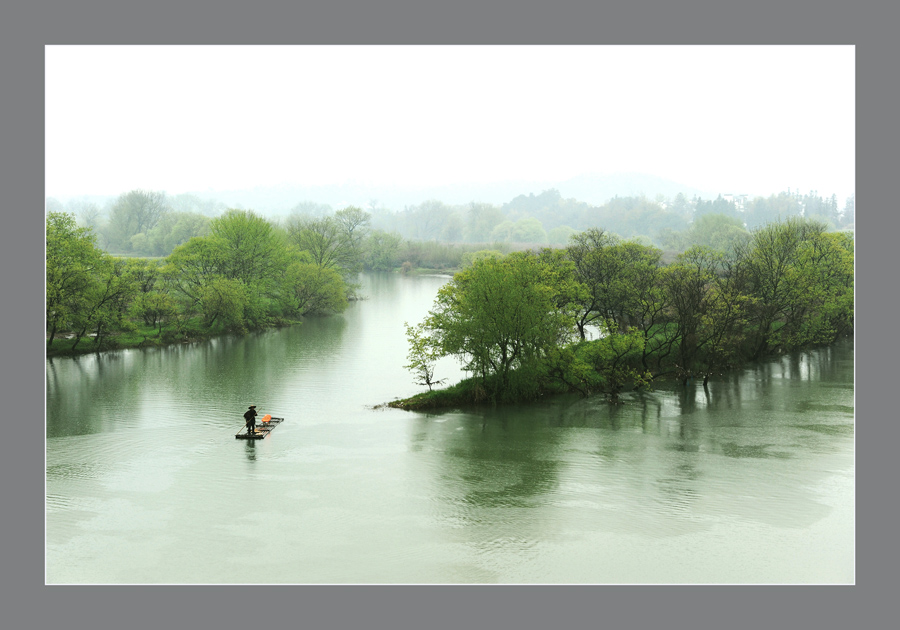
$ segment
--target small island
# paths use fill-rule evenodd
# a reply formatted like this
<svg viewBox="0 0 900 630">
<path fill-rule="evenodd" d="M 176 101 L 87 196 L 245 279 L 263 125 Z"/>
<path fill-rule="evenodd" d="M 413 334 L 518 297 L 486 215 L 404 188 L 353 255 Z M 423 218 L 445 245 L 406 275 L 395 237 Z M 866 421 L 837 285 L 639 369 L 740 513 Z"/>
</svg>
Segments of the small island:
<svg viewBox="0 0 900 630">
<path fill-rule="evenodd" d="M 721 249 L 696 244 L 663 265 L 662 250 L 594 228 L 571 236 L 569 247 L 481 256 L 439 290 L 434 306 L 422 323 L 406 328 L 410 348 L 407 367 L 429 391 L 386 405 L 411 411 L 485 403 L 524 402 L 555 393 L 602 394 L 615 404 L 623 391 L 647 387 L 660 378 L 707 384 L 711 377 L 765 356 L 833 342 L 853 333 L 854 253 L 852 233 L 829 231 L 823 222 L 796 217 L 766 225 L 751 232 L 733 229 Z M 434 362 L 447 355 L 457 358 L 472 376 L 447 389 L 435 389 Z"/>
</svg>

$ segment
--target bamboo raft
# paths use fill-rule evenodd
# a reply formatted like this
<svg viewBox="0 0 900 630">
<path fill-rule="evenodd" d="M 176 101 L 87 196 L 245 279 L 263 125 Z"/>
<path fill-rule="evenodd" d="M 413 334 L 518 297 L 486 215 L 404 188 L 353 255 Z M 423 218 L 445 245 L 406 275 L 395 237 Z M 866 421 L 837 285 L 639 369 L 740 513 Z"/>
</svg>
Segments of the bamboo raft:
<svg viewBox="0 0 900 630">
<path fill-rule="evenodd" d="M 246 425 L 235 435 L 235 439 L 250 440 L 260 440 L 266 438 L 272 430 L 285 420 L 282 418 L 271 417 L 271 419 L 267 421 L 260 421 L 256 423 L 255 429 L 253 434 L 250 434 Z"/>
</svg>

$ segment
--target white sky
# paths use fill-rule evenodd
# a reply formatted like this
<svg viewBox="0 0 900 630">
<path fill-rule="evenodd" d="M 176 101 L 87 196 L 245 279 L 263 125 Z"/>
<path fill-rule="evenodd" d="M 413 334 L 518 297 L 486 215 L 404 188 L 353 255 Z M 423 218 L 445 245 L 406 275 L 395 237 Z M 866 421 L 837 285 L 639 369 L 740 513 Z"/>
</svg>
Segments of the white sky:
<svg viewBox="0 0 900 630">
<path fill-rule="evenodd" d="M 115 195 L 140 187 L 174 194 L 284 184 L 309 185 L 349 182 L 415 186 L 515 180 L 562 180 L 583 173 L 643 172 L 709 191 L 769 195 L 790 188 L 844 199 L 854 191 L 855 135 L 855 52 L 853 46 L 47 46 L 46 51 L 46 192 L 48 196 Z"/>
</svg>

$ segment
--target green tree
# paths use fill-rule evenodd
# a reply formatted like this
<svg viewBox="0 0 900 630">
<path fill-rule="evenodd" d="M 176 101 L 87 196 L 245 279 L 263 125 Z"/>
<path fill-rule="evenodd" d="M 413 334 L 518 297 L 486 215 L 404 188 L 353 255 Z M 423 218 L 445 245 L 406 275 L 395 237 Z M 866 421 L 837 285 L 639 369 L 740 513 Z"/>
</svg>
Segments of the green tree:
<svg viewBox="0 0 900 630">
<path fill-rule="evenodd" d="M 677 332 L 677 370 L 679 375 L 685 382 L 695 375 L 695 362 L 707 339 L 702 324 L 711 307 L 713 286 L 722 257 L 720 253 L 705 247 L 693 247 L 679 256 L 676 262 L 666 268 L 663 281 L 668 293 L 671 316 Z"/>
<path fill-rule="evenodd" d="M 566 285 L 572 270 L 549 264 L 531 252 L 514 252 L 502 258 L 487 257 L 455 275 L 453 279 L 439 290 L 434 307 L 425 319 L 423 329 L 436 356 L 454 355 L 463 363 L 464 369 L 480 377 L 497 398 L 512 394 L 510 375 L 515 368 L 525 375 L 540 371 L 545 358 L 553 349 L 570 340 L 575 332 L 573 310 L 567 307 L 559 308 L 560 287 Z"/>
<path fill-rule="evenodd" d="M 85 201 L 70 201 L 67 205 L 69 212 L 75 214 L 78 220 L 79 224 L 89 228 L 96 234 L 97 234 L 102 226 L 102 210 L 96 203 Z"/>
<path fill-rule="evenodd" d="M 440 356 L 434 346 L 429 344 L 424 324 L 420 324 L 414 327 L 404 322 L 407 340 L 409 344 L 408 364 L 403 367 L 412 372 L 416 378 L 415 384 L 427 386 L 431 392 L 434 386 L 443 383 L 447 379 L 434 379 L 434 373 L 435 365 Z"/>
<path fill-rule="evenodd" d="M 462 241 L 465 230 L 465 222 L 460 212 L 456 211 L 451 211 L 446 217 L 440 233 L 440 239 L 445 242 L 452 243 L 456 243 Z"/>
<path fill-rule="evenodd" d="M 466 252 L 461 255 L 461 267 L 466 268 L 470 267 L 480 260 L 490 257 L 501 258 L 506 254 L 498 250 L 478 250 L 473 252 Z"/>
<path fill-rule="evenodd" d="M 75 339 L 71 348 L 74 350 L 90 329 L 93 339 L 93 345 L 98 349 L 103 347 L 104 335 L 116 328 L 131 328 L 131 322 L 125 318 L 128 307 L 138 290 L 133 273 L 136 266 L 133 262 L 124 259 L 104 256 L 96 271 L 96 282 L 85 291 L 84 308 L 80 310 L 74 321 Z"/>
<path fill-rule="evenodd" d="M 188 301 L 189 308 L 199 304 L 203 288 L 215 279 L 223 276 L 224 259 L 225 255 L 220 243 L 211 237 L 194 237 L 186 243 L 176 247 L 166 260 L 166 265 L 163 270 L 174 289 Z"/>
<path fill-rule="evenodd" d="M 514 241 L 515 226 L 515 222 L 507 219 L 502 221 L 494 227 L 490 233 L 490 239 L 494 242 L 501 242 L 508 243 Z"/>
<path fill-rule="evenodd" d="M 225 278 L 243 281 L 246 286 L 262 289 L 279 277 L 288 259 L 288 251 L 287 244 L 281 234 L 270 222 L 250 211 L 232 209 L 209 223 L 211 237 L 220 250 L 220 255 L 218 261 L 219 271 Z"/>
<path fill-rule="evenodd" d="M 153 326 L 158 328 L 158 335 L 162 335 L 162 327 L 165 322 L 171 320 L 177 313 L 176 303 L 171 294 L 170 289 L 163 271 L 163 265 L 161 261 L 136 259 L 129 261 L 133 266 L 132 276 L 135 284 L 135 295 L 130 306 L 131 317 L 143 322 L 147 326 Z"/>
<path fill-rule="evenodd" d="M 744 247 L 739 248 L 738 255 L 741 260 L 739 271 L 744 277 L 748 294 L 754 299 L 752 312 L 747 314 L 754 333 L 751 339 L 750 358 L 756 359 L 785 343 L 808 313 L 807 302 L 813 298 L 814 274 L 804 273 L 799 264 L 805 243 L 811 239 L 817 239 L 825 230 L 825 225 L 793 216 L 785 221 L 769 224 L 754 231 L 751 242 Z"/>
<path fill-rule="evenodd" d="M 407 209 L 405 213 L 407 222 L 411 229 L 412 238 L 423 241 L 436 240 L 441 234 L 447 219 L 452 213 L 452 208 L 437 200 L 432 199 L 424 202 L 418 206 Z"/>
<path fill-rule="evenodd" d="M 620 335 L 613 324 L 611 328 L 605 328 L 602 337 L 596 340 L 587 341 L 583 340 L 571 346 L 557 349 L 552 361 L 551 374 L 570 388 L 579 392 L 585 397 L 597 392 L 603 392 L 611 402 L 617 402 L 620 393 L 628 386 L 646 386 L 651 379 L 649 371 L 641 369 L 640 360 L 645 340 L 640 331 L 635 329 Z"/>
<path fill-rule="evenodd" d="M 675 335 L 674 330 L 667 325 L 671 302 L 662 282 L 663 272 L 660 262 L 663 253 L 653 246 L 640 244 L 632 240 L 614 244 L 608 251 L 609 255 L 621 261 L 618 284 L 621 288 L 618 293 L 620 306 L 614 312 L 618 321 L 614 326 L 607 321 L 606 329 L 629 333 L 633 331 L 642 336 L 641 353 L 641 363 L 644 373 L 649 373 L 651 357 L 655 358 L 657 371 L 672 351 Z"/>
<path fill-rule="evenodd" d="M 790 305 L 784 317 L 784 325 L 779 332 L 779 340 L 785 349 L 798 348 L 806 345 L 832 342 L 840 335 L 852 330 L 854 285 L 853 278 L 853 240 L 847 233 L 831 233 L 823 232 L 811 232 L 800 245 L 795 263 L 790 274 L 790 284 L 795 288 Z"/>
<path fill-rule="evenodd" d="M 547 235 L 540 221 L 533 217 L 524 217 L 516 221 L 505 220 L 498 224 L 491 232 L 491 239 L 496 242 L 539 244 L 547 242 Z"/>
<path fill-rule="evenodd" d="M 350 272 L 357 272 L 361 269 L 362 245 L 371 228 L 371 215 L 356 206 L 349 206 L 335 213 L 335 218 L 340 226 L 347 246 L 352 252 L 354 259 L 352 264 L 345 266 Z"/>
<path fill-rule="evenodd" d="M 643 309 L 638 295 L 642 289 L 636 286 L 648 270 L 657 267 L 661 252 L 652 247 L 633 242 L 622 242 L 616 237 L 598 228 L 592 228 L 573 236 L 567 249 L 568 257 L 574 262 L 575 278 L 588 289 L 581 304 L 576 324 L 583 340 L 587 325 L 605 324 L 608 328 L 613 324 L 623 331 L 634 325 L 641 326 L 639 316 Z"/>
<path fill-rule="evenodd" d="M 302 315 L 339 313 L 346 309 L 348 304 L 344 283 L 341 276 L 337 270 L 295 260 L 289 265 L 283 279 L 283 295 L 289 311 Z"/>
<path fill-rule="evenodd" d="M 249 298 L 244 284 L 239 280 L 219 276 L 202 286 L 199 296 L 199 300 L 204 318 L 204 325 L 207 329 L 211 329 L 218 324 L 226 331 L 237 332 L 246 332 L 246 322 L 245 313 L 249 304 Z"/>
<path fill-rule="evenodd" d="M 541 221 L 533 217 L 523 217 L 516 222 L 512 237 L 513 242 L 533 244 L 547 243 L 547 234 L 543 227 Z"/>
<path fill-rule="evenodd" d="M 369 235 L 364 244 L 364 266 L 369 269 L 377 271 L 388 271 L 400 265 L 400 252 L 402 244 L 402 237 L 396 233 L 390 233 L 379 230 L 373 230 Z"/>
<path fill-rule="evenodd" d="M 750 235 L 739 218 L 722 214 L 708 213 L 697 217 L 687 232 L 687 246 L 702 246 L 724 252 L 730 252 L 750 240 Z"/>
<path fill-rule="evenodd" d="M 606 229 L 627 238 L 647 233 L 648 226 L 654 226 L 658 232 L 667 229 L 680 230 L 687 228 L 687 223 L 684 217 L 673 212 L 668 212 L 659 204 L 642 196 L 633 197 L 615 197 L 602 206 L 592 211 L 589 225 L 603 225 Z"/>
<path fill-rule="evenodd" d="M 562 225 L 550 229 L 547 233 L 547 240 L 552 245 L 565 245 L 576 232 L 577 231 L 567 225 Z"/>
<path fill-rule="evenodd" d="M 478 203 L 472 202 L 469 207 L 466 226 L 466 238 L 468 242 L 476 243 L 479 242 L 488 242 L 491 238 L 492 232 L 496 226 L 505 220 L 505 216 L 501 210 L 495 206 L 485 203 Z"/>
<path fill-rule="evenodd" d="M 88 293 L 98 284 L 97 276 L 105 262 L 105 254 L 96 247 L 94 235 L 90 229 L 77 226 L 74 215 L 62 212 L 49 212 L 46 221 L 46 284 L 45 303 L 47 342 L 48 349 L 59 331 L 71 330 L 89 306 Z"/>
<path fill-rule="evenodd" d="M 209 234 L 210 218 L 199 213 L 175 211 L 164 214 L 153 228 L 132 238 L 132 248 L 135 253 L 148 256 L 165 256 L 171 253 L 175 247 L 186 242 L 196 236 L 204 236 Z"/>
<path fill-rule="evenodd" d="M 576 318 L 576 327 L 582 340 L 586 339 L 586 327 L 594 324 L 606 316 L 603 303 L 604 295 L 600 286 L 606 277 L 606 258 L 602 252 L 617 242 L 618 238 L 599 228 L 591 228 L 572 236 L 566 251 L 574 266 L 575 279 L 587 288 L 587 292 L 580 303 Z"/>
<path fill-rule="evenodd" d="M 318 218 L 295 216 L 288 221 L 287 230 L 290 239 L 299 250 L 308 252 L 315 264 L 322 268 L 336 269 L 345 276 L 357 273 L 361 268 L 364 254 L 363 243 L 368 231 L 370 215 L 352 206 L 339 211 L 335 215 Z"/>
<path fill-rule="evenodd" d="M 127 253 L 132 251 L 132 238 L 139 234 L 145 234 L 153 228 L 161 218 L 169 209 L 165 194 L 161 192 L 140 190 L 133 190 L 127 193 L 120 195 L 110 210 L 110 216 L 107 231 L 109 238 L 109 247 L 114 250 Z"/>
</svg>

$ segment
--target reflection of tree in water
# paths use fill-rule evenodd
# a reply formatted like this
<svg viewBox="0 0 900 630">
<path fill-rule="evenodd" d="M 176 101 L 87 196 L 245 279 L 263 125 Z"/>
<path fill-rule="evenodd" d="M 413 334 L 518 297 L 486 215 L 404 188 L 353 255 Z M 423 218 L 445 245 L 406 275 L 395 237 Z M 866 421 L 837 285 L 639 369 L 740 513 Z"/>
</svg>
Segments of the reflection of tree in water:
<svg viewBox="0 0 900 630">
<path fill-rule="evenodd" d="M 415 437 L 414 449 L 441 455 L 435 478 L 447 503 L 468 508 L 527 507 L 540 502 L 540 498 L 557 488 L 560 463 L 557 453 L 558 435 L 544 410 L 525 407 L 486 409 L 479 419 L 467 413 L 456 422 L 436 422 L 438 415 L 424 421 Z"/>
<path fill-rule="evenodd" d="M 701 465 L 705 427 L 703 405 L 697 402 L 697 389 L 686 391 L 679 385 L 666 390 L 634 392 L 622 405 L 609 405 L 599 400 L 586 400 L 571 407 L 567 413 L 569 424 L 596 430 L 583 435 L 591 442 L 585 445 L 585 451 L 590 457 L 584 459 L 579 470 L 572 475 L 577 481 L 570 494 L 573 501 L 586 501 L 601 506 L 592 522 L 597 528 L 608 531 L 651 534 L 655 537 L 680 535 L 708 527 L 696 515 L 697 505 L 702 499 L 703 474 Z"/>
<path fill-rule="evenodd" d="M 83 435 L 115 430 L 139 423 L 142 412 L 157 426 L 162 427 L 197 420 L 199 400 L 205 402 L 201 417 L 224 428 L 242 424 L 241 414 L 248 404 L 266 404 L 282 386 L 285 374 L 293 374 L 304 369 L 320 372 L 331 369 L 328 360 L 338 354 L 348 324 L 343 317 L 311 318 L 294 327 L 249 334 L 241 337 L 225 336 L 190 344 L 180 344 L 158 348 L 134 349 L 47 359 L 46 380 L 46 437 Z M 158 391 L 172 401 L 190 403 L 181 406 L 154 410 L 154 400 L 146 393 Z M 131 411 L 123 416 L 122 409 Z"/>
<path fill-rule="evenodd" d="M 853 351 L 852 338 L 838 341 L 834 344 L 805 351 L 794 352 L 786 356 L 786 376 L 796 380 L 817 383 L 831 383 L 835 382 L 846 383 L 848 379 L 848 375 L 853 373 Z"/>
<path fill-rule="evenodd" d="M 467 485 L 463 501 L 477 507 L 529 506 L 537 498 L 550 492 L 556 487 L 560 463 L 554 449 L 558 435 L 531 410 L 517 409 L 502 409 L 494 412 L 483 420 L 480 432 L 460 431 L 462 440 L 457 441 L 449 452 L 458 466 L 459 478 Z"/>
<path fill-rule="evenodd" d="M 139 386 L 130 375 L 130 369 L 125 365 L 123 354 L 119 352 L 104 353 L 47 359 L 46 380 L 46 434 L 48 438 L 98 433 L 112 428 L 123 419 L 115 411 L 140 392 Z"/>
</svg>

